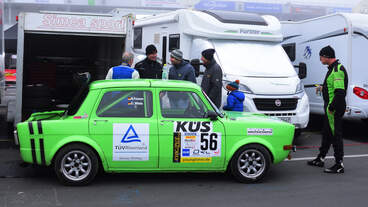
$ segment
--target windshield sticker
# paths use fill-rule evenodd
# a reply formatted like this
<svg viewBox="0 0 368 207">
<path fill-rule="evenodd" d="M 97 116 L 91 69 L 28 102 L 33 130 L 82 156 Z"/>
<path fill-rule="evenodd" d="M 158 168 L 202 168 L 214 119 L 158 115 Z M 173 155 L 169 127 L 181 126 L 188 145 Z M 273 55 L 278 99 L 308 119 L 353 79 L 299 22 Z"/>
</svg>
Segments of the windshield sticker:
<svg viewBox="0 0 368 207">
<path fill-rule="evenodd" d="M 113 161 L 142 161 L 149 160 L 149 124 L 113 124 Z"/>
<path fill-rule="evenodd" d="M 258 135 L 269 136 L 273 135 L 273 129 L 271 128 L 248 128 L 247 131 L 247 135 Z"/>
<path fill-rule="evenodd" d="M 213 127 L 212 122 L 197 122 L 179 121 L 174 123 L 174 141 L 173 162 L 180 163 L 208 163 L 212 162 L 212 157 L 221 156 L 221 133 L 213 132 Z"/>
</svg>

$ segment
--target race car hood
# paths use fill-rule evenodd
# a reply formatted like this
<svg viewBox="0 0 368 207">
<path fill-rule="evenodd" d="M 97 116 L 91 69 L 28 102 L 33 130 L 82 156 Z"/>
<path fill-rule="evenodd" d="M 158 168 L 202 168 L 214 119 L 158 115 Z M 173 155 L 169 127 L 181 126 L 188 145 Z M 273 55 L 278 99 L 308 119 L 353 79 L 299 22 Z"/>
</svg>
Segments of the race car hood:
<svg viewBox="0 0 368 207">
<path fill-rule="evenodd" d="M 231 120 L 238 121 L 248 121 L 252 120 L 263 121 L 268 121 L 273 120 L 276 122 L 283 122 L 276 117 L 269 117 L 265 115 L 261 114 L 246 112 L 228 111 L 224 111 L 225 115 L 225 117 Z"/>
</svg>

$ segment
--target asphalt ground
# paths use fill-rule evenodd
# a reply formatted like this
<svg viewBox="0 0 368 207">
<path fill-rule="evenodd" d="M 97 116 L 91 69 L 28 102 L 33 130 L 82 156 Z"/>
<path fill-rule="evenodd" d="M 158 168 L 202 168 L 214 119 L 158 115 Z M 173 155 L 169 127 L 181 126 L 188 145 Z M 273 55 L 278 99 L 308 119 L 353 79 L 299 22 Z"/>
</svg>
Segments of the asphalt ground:
<svg viewBox="0 0 368 207">
<path fill-rule="evenodd" d="M 367 125 L 361 122 L 349 121 L 344 122 L 344 133 L 345 155 L 344 161 L 345 169 L 345 174 L 324 174 L 322 168 L 306 166 L 306 161 L 315 156 L 318 152 L 321 136 L 320 132 L 322 124 L 320 122 L 321 116 L 311 117 L 310 126 L 295 140 L 298 150 L 292 154 L 292 159 L 272 166 L 267 176 L 262 182 L 254 184 L 243 184 L 235 182 L 231 177 L 221 173 L 197 173 L 165 174 L 161 173 L 135 174 L 100 174 L 91 185 L 82 187 L 71 187 L 60 185 L 52 169 L 42 167 L 22 166 L 18 150 L 9 146 L 0 148 L 0 207 L 17 206 L 130 206 L 235 206 L 243 207 L 252 206 L 360 206 L 367 206 L 368 178 L 368 135 L 366 131 Z M 332 166 L 335 161 L 331 158 L 326 161 L 327 166 Z M 328 156 L 333 156 L 332 148 Z"/>
</svg>

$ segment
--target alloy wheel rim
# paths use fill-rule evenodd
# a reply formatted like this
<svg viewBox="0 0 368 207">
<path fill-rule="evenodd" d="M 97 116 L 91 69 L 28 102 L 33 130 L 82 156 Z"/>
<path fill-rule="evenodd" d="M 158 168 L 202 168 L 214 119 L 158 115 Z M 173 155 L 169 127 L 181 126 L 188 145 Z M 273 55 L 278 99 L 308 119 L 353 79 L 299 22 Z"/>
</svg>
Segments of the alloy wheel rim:
<svg viewBox="0 0 368 207">
<path fill-rule="evenodd" d="M 77 150 L 69 152 L 62 158 L 61 166 L 63 175 L 69 179 L 75 181 L 79 181 L 84 179 L 90 174 L 91 170 L 91 160 L 89 156 L 85 153 L 81 151 Z"/>
<path fill-rule="evenodd" d="M 246 150 L 239 156 L 237 164 L 239 172 L 245 177 L 253 179 L 255 179 L 263 173 L 265 169 L 265 158 L 263 154 L 259 151 L 255 149 L 248 149 L 250 150 Z"/>
</svg>

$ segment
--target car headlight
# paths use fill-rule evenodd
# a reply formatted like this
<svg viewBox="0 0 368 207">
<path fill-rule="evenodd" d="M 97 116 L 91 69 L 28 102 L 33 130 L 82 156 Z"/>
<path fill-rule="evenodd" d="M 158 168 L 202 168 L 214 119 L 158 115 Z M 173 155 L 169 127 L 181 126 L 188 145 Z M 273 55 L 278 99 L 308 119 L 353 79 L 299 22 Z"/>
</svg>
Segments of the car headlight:
<svg viewBox="0 0 368 207">
<path fill-rule="evenodd" d="M 295 94 L 296 92 L 296 94 L 304 92 L 304 84 L 301 82 L 300 81 L 297 85 L 296 90 Z"/>
<path fill-rule="evenodd" d="M 239 85 L 239 89 L 238 89 L 239 91 L 244 93 L 253 94 L 253 92 L 245 85 L 240 83 Z M 223 87 L 226 89 L 224 90 L 228 90 L 226 88 L 226 85 L 232 82 L 233 81 L 223 80 Z"/>
</svg>

